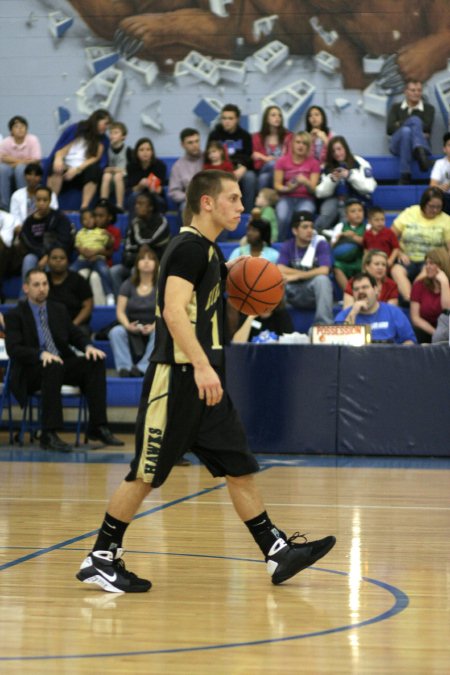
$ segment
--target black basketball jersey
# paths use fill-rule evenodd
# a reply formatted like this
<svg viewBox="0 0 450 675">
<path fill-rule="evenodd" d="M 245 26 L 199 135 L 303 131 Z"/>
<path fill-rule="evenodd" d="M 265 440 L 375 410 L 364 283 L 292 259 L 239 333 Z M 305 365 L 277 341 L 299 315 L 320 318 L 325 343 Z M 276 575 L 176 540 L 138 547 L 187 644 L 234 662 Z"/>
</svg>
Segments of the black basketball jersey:
<svg viewBox="0 0 450 675">
<path fill-rule="evenodd" d="M 217 246 L 193 227 L 182 227 L 179 234 L 172 239 L 162 257 L 158 283 L 157 300 L 155 345 L 151 358 L 151 362 L 164 363 L 189 363 L 188 358 L 174 341 L 163 319 L 165 287 L 168 276 L 178 276 L 187 280 L 193 284 L 194 288 L 187 310 L 197 338 L 212 365 L 221 366 L 223 362 L 223 305 L 221 275 L 221 259 Z"/>
</svg>

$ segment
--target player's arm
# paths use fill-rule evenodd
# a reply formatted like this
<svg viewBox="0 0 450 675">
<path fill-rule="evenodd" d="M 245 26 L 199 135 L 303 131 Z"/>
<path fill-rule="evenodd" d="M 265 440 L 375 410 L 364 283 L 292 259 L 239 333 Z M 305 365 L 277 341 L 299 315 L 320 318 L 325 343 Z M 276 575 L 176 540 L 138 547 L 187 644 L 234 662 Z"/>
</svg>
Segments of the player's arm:
<svg viewBox="0 0 450 675">
<path fill-rule="evenodd" d="M 200 344 L 196 336 L 187 311 L 188 305 L 192 295 L 194 287 L 192 283 L 178 276 L 168 276 L 165 289 L 163 318 L 173 339 L 186 356 L 194 369 L 194 376 L 199 392 L 199 398 L 206 401 L 207 406 L 212 406 L 220 402 L 223 392 L 219 376 L 210 364 L 207 356 Z"/>
</svg>

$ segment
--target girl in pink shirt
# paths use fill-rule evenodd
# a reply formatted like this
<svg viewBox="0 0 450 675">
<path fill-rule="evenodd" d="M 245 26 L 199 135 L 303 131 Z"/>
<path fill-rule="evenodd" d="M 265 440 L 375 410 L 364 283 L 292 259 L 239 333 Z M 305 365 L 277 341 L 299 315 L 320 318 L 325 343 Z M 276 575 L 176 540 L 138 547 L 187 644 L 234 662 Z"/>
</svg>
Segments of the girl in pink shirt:
<svg viewBox="0 0 450 675">
<path fill-rule="evenodd" d="M 315 213 L 316 207 L 314 192 L 318 182 L 320 173 L 320 166 L 317 160 L 309 156 L 311 144 L 311 135 L 307 132 L 299 132 L 293 137 L 290 152 L 276 161 L 274 175 L 274 187 L 280 196 L 276 209 L 279 228 L 280 242 L 287 238 L 292 217 L 295 212 L 304 210 Z"/>
</svg>

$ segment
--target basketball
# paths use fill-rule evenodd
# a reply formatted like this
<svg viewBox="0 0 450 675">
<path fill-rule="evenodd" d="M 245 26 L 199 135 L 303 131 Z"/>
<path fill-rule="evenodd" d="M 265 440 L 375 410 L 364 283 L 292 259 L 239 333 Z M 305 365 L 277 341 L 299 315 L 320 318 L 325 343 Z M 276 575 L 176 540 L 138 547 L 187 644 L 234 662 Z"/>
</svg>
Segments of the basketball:
<svg viewBox="0 0 450 675">
<path fill-rule="evenodd" d="M 229 301 L 234 308 L 247 315 L 259 315 L 274 309 L 281 301 L 284 291 L 283 281 L 281 273 L 276 265 L 260 257 L 246 257 L 232 266 L 227 275 L 226 287 Z"/>
</svg>

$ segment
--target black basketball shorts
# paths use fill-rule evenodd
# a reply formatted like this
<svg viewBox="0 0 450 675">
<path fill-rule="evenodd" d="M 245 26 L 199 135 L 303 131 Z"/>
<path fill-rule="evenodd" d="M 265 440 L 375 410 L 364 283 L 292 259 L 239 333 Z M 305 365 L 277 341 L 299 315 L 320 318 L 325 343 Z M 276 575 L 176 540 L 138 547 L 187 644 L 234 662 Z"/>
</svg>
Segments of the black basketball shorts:
<svg viewBox="0 0 450 675">
<path fill-rule="evenodd" d="M 145 375 L 136 426 L 136 449 L 130 472 L 126 477 L 127 482 L 139 478 L 157 488 L 163 484 L 176 462 L 189 450 L 196 454 L 213 476 L 241 476 L 259 471 L 258 463 L 248 448 L 245 432 L 229 396 L 225 390 L 220 404 L 209 406 L 199 398 L 192 365 L 151 364 Z"/>
</svg>

